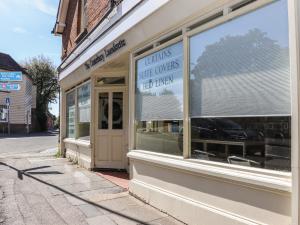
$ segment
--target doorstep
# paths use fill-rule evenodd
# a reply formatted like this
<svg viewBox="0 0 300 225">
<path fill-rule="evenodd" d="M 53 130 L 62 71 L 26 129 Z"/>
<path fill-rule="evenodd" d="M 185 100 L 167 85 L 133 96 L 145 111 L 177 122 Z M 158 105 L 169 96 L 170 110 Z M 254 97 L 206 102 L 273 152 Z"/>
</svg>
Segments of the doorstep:
<svg viewBox="0 0 300 225">
<path fill-rule="evenodd" d="M 98 175 L 121 187 L 127 190 L 128 190 L 129 186 L 129 174 L 127 172 L 109 171 L 100 171 L 96 172 L 94 172 Z"/>
</svg>

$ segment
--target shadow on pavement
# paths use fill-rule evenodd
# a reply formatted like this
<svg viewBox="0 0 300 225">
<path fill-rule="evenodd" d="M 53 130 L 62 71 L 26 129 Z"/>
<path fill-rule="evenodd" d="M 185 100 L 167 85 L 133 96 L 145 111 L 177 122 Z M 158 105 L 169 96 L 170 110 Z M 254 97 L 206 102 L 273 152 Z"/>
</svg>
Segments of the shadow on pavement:
<svg viewBox="0 0 300 225">
<path fill-rule="evenodd" d="M 53 184 L 51 184 L 34 176 L 30 175 L 27 171 L 39 169 L 42 167 L 38 167 L 24 170 L 20 170 L 14 167 L 2 162 L 0 162 L 0 165 L 3 165 L 8 167 L 16 171 L 18 175 L 18 178 L 22 180 L 24 175 L 35 180 L 39 182 L 54 188 L 77 199 L 87 203 L 94 206 L 105 210 L 109 212 L 117 215 L 130 220 L 139 223 L 137 224 L 149 225 L 149 223 L 147 223 L 138 219 L 124 214 L 113 210 L 90 201 L 80 197 L 64 189 Z"/>
</svg>

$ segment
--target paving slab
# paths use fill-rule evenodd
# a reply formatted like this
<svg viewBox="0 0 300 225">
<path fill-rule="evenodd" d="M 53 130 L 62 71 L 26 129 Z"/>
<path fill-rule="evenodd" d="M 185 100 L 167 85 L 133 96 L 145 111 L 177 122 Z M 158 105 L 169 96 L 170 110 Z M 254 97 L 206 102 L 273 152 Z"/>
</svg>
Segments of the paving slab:
<svg viewBox="0 0 300 225">
<path fill-rule="evenodd" d="M 116 223 L 111 219 L 107 216 L 105 215 L 101 215 L 103 216 L 99 216 L 90 218 L 87 219 L 88 224 L 91 225 L 118 225 L 117 223 Z"/>
<path fill-rule="evenodd" d="M 12 154 L 5 153 L 5 155 L 0 153 L 0 225 L 58 225 L 62 224 L 79 225 L 95 224 L 106 225 L 145 224 L 162 225 L 177 225 L 182 224 L 130 195 L 126 189 L 93 172 L 81 168 L 65 159 L 58 159 L 49 155 L 45 155 L 47 151 L 42 154 L 36 152 L 32 153 Z"/>
<path fill-rule="evenodd" d="M 103 215 L 103 212 L 96 207 L 92 205 L 88 204 L 83 204 L 85 205 L 79 205 L 78 207 L 84 214 L 87 218 L 99 216 Z"/>
</svg>

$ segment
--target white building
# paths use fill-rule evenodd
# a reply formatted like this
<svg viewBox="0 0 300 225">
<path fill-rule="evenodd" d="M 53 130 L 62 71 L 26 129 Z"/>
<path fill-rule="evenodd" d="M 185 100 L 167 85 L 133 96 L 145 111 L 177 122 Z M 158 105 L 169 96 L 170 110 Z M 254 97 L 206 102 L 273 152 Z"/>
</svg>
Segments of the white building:
<svg viewBox="0 0 300 225">
<path fill-rule="evenodd" d="M 0 72 L 22 72 L 22 81 L 10 82 L 19 85 L 19 90 L 14 90 L 7 92 L 0 92 L 0 105 L 1 113 L 2 117 L 0 121 L 0 134 L 7 134 L 10 126 L 10 133 L 28 133 L 35 129 L 36 123 L 36 119 L 31 115 L 35 115 L 36 103 L 36 88 L 33 84 L 32 78 L 30 76 L 15 60 L 8 55 L 0 52 Z M 8 114 L 8 109 L 6 103 L 6 98 L 10 98 L 9 115 Z M 9 126 L 8 123 L 8 118 L 9 116 Z M 1 83 L 7 83 L 1 81 Z"/>
<path fill-rule="evenodd" d="M 96 1 L 89 0 L 77 3 L 61 0 L 53 33 L 62 34 L 64 43 L 77 43 L 73 49 L 63 48 L 64 58 L 60 68 L 61 102 L 61 150 L 85 168 L 101 168 L 128 169 L 131 178 L 129 191 L 135 196 L 188 224 L 300 224 L 299 205 L 299 126 L 300 30 L 300 2 L 296 0 L 159 0 L 123 0 L 117 5 L 109 5 L 107 12 L 95 26 L 90 25 L 89 10 L 97 7 Z M 77 36 L 72 34 L 72 28 L 77 30 Z"/>
</svg>

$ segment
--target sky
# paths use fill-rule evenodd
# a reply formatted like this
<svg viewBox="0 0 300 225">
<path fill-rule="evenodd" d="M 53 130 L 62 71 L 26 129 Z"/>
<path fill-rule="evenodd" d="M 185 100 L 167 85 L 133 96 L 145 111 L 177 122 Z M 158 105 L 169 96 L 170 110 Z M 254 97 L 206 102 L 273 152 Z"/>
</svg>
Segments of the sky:
<svg viewBox="0 0 300 225">
<path fill-rule="evenodd" d="M 61 38 L 52 34 L 51 33 L 56 20 L 56 16 L 59 0 L 0 0 L 0 19 L 1 23 L 0 42 L 0 52 L 1 52 L 11 55 L 18 63 L 22 63 L 25 60 L 42 54 L 51 59 L 56 67 L 58 67 L 60 63 L 61 47 Z M 58 115 L 58 103 L 50 105 L 50 110 L 54 115 Z"/>
</svg>

